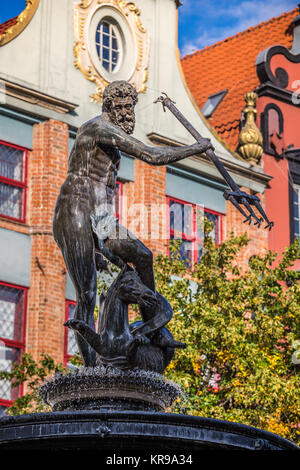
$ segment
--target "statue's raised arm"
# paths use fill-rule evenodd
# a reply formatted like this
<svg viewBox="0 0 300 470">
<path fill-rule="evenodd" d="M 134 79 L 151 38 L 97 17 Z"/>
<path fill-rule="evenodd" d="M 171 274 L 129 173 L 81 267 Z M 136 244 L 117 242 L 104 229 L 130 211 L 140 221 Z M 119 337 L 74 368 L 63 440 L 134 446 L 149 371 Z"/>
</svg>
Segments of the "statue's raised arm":
<svg viewBox="0 0 300 470">
<path fill-rule="evenodd" d="M 102 115 L 86 123 L 80 130 L 81 134 L 93 136 L 97 144 L 104 149 L 109 147 L 137 158 L 149 164 L 156 166 L 166 165 L 183 159 L 190 156 L 203 153 L 209 149 L 213 149 L 212 145 L 209 139 L 202 138 L 194 144 L 187 146 L 170 146 L 160 147 L 147 145 L 130 135 L 134 127 L 133 125 L 129 126 L 128 123 L 134 122 L 134 99 L 130 96 L 125 97 L 117 97 L 111 102 L 111 106 L 108 111 L 104 111 Z"/>
</svg>

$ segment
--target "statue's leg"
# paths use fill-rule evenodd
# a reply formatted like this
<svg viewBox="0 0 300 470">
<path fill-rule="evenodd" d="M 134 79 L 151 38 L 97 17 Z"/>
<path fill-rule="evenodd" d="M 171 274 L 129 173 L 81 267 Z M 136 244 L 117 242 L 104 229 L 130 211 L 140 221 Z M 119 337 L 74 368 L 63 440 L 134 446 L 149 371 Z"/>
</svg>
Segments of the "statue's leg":
<svg viewBox="0 0 300 470">
<path fill-rule="evenodd" d="M 94 241 L 89 218 L 79 208 L 76 212 L 76 218 L 72 218 L 68 216 L 64 219 L 62 225 L 56 221 L 54 228 L 54 232 L 55 238 L 62 252 L 67 269 L 76 290 L 76 306 L 74 318 L 86 322 L 91 329 L 95 330 L 94 312 L 96 300 L 97 286 L 97 276 L 95 264 L 94 247 Z M 85 366 L 95 366 L 96 357 L 95 353 L 82 337 L 76 333 L 76 339 L 80 353 L 84 362 Z"/>
<path fill-rule="evenodd" d="M 153 265 L 153 255 L 151 251 L 134 235 L 124 227 L 118 224 L 117 224 L 115 230 L 108 239 L 105 240 L 105 244 L 107 248 L 113 255 L 117 256 L 126 263 L 132 263 L 134 266 L 142 282 L 155 293 L 155 283 Z M 153 309 L 144 308 L 141 313 L 145 322 L 153 317 Z"/>
</svg>

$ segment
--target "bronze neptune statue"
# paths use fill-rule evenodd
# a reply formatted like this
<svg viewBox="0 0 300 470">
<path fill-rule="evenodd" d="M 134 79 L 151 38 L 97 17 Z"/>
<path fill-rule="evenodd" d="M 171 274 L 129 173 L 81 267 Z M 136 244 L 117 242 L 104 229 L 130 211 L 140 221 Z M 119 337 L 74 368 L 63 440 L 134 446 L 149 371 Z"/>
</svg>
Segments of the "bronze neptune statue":
<svg viewBox="0 0 300 470">
<path fill-rule="evenodd" d="M 151 165 L 166 165 L 180 160 L 192 155 L 200 154 L 213 147 L 208 139 L 201 139 L 193 145 L 177 147 L 160 147 L 148 146 L 131 136 L 135 126 L 135 115 L 134 110 L 138 99 L 136 90 L 126 81 L 116 81 L 107 86 L 103 94 L 103 111 L 101 115 L 83 124 L 78 130 L 75 142 L 70 154 L 67 174 L 56 203 L 53 225 L 54 238 L 61 250 L 70 276 L 75 287 L 77 300 L 74 321 L 68 322 L 67 326 L 75 329 L 78 346 L 85 366 L 94 367 L 99 359 L 105 356 L 103 349 L 103 338 L 98 339 L 95 335 L 94 311 L 97 291 L 97 266 L 103 264 L 103 256 L 122 269 L 130 270 L 128 263 L 134 266 L 137 277 L 134 282 L 145 295 L 133 300 L 139 304 L 142 321 L 131 328 L 130 334 L 131 338 L 117 331 L 117 324 L 121 322 L 121 328 L 127 331 L 123 315 L 120 321 L 120 308 L 111 313 L 110 323 L 112 328 L 109 335 L 111 342 L 119 341 L 119 351 L 114 351 L 115 357 L 122 356 L 122 361 L 128 368 L 137 356 L 133 353 L 138 344 L 156 343 L 156 347 L 161 347 L 163 359 L 165 348 L 183 347 L 183 344 L 174 340 L 164 327 L 172 315 L 171 306 L 156 292 L 153 268 L 153 254 L 135 235 L 131 233 L 116 220 L 113 213 L 117 174 L 122 151 Z M 102 322 L 110 317 L 105 314 L 109 302 L 104 307 Z M 131 287 L 129 282 L 126 304 L 130 298 Z M 109 353 L 106 358 L 113 363 L 113 357 Z M 121 270 L 120 276 L 124 277 L 125 271 Z M 123 360 L 126 355 L 133 360 Z M 124 350 L 124 340 L 127 346 Z M 108 350 L 110 346 L 106 343 Z"/>
</svg>

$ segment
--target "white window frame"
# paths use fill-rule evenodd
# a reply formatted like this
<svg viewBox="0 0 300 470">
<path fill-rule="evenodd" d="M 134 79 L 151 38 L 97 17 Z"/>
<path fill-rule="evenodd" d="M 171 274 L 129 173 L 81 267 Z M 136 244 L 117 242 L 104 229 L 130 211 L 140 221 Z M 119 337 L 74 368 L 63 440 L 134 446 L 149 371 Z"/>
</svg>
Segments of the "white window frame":
<svg viewBox="0 0 300 470">
<path fill-rule="evenodd" d="M 298 238 L 300 241 L 300 185 L 295 185 L 297 184 L 293 185 L 293 231 L 294 239 Z M 295 222 L 297 221 L 298 223 L 298 231 L 296 234 L 295 226 Z M 297 209 L 298 215 L 296 218 L 296 211 L 295 209 L 297 205 L 298 211 Z M 295 193 L 297 196 L 297 201 L 295 201 Z"/>
<path fill-rule="evenodd" d="M 99 48 L 99 52 L 98 56 L 102 67 L 106 69 L 108 73 L 117 73 L 119 69 L 123 59 L 123 49 L 122 40 L 117 23 L 112 19 L 108 17 L 103 17 L 99 22 L 96 31 L 96 44 Z M 103 57 L 103 49 L 108 49 L 109 56 L 108 60 Z M 109 40 L 109 44 L 107 47 L 103 42 L 103 36 L 108 36 Z M 103 27 L 104 23 L 108 25 L 108 33 L 103 31 Z M 112 43 L 113 37 L 116 41 L 117 45 L 117 49 L 114 49 Z M 113 57 L 113 52 L 117 52 L 117 59 L 114 64 Z M 108 69 L 104 66 L 103 62 L 108 62 Z M 97 42 L 97 37 L 99 34 L 99 42 Z"/>
</svg>

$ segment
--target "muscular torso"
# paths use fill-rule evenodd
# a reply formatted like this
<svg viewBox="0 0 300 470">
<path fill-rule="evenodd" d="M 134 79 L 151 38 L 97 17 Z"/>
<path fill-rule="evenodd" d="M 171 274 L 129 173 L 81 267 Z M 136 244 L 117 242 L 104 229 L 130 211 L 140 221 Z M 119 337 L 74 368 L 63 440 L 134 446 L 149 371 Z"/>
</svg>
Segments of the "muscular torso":
<svg viewBox="0 0 300 470">
<path fill-rule="evenodd" d="M 61 198 L 70 196 L 73 198 L 79 198 L 83 204 L 87 205 L 91 215 L 98 212 L 106 205 L 113 207 L 116 185 L 117 172 L 119 168 L 121 156 L 119 150 L 115 149 L 113 145 L 109 146 L 96 141 L 94 136 L 92 126 L 87 125 L 79 131 L 69 158 L 67 178 L 61 189 Z"/>
</svg>

